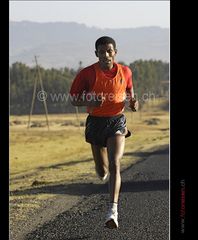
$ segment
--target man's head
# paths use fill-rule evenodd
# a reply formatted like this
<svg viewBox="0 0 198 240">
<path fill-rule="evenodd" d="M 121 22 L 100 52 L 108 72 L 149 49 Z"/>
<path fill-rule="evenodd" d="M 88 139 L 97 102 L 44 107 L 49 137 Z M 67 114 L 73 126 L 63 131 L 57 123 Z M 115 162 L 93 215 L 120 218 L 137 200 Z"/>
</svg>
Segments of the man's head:
<svg viewBox="0 0 198 240">
<path fill-rule="evenodd" d="M 104 37 L 100 37 L 100 38 L 96 40 L 95 45 L 96 52 L 98 50 L 98 46 L 102 45 L 111 44 L 113 45 L 114 49 L 116 49 L 116 44 L 114 39 L 110 37 L 106 36 L 102 36 Z"/>
<path fill-rule="evenodd" d="M 95 53 L 96 55 L 99 59 L 99 61 L 101 68 L 106 69 L 111 69 L 113 66 L 114 59 L 116 55 L 117 52 L 115 40 L 112 38 L 107 36 L 103 36 L 96 40 L 95 45 Z"/>
</svg>

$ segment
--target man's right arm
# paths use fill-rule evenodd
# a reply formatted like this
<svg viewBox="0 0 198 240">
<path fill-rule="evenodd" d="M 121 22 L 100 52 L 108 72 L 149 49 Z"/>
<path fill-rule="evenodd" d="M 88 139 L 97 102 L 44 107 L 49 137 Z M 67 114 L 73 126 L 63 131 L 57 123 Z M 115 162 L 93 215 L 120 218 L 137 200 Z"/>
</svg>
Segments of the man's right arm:
<svg viewBox="0 0 198 240">
<path fill-rule="evenodd" d="M 82 98 L 83 94 L 87 89 L 86 88 L 87 82 L 86 84 L 85 71 L 83 68 L 77 75 L 72 83 L 70 91 L 70 101 L 73 106 L 87 106 L 87 104 L 86 99 Z"/>
<path fill-rule="evenodd" d="M 102 96 L 97 96 L 97 97 L 93 95 L 93 98 L 89 93 L 89 97 L 87 97 L 86 93 L 89 92 L 89 88 L 91 87 L 89 82 L 87 79 L 88 72 L 86 71 L 89 69 L 82 69 L 75 78 L 72 84 L 70 91 L 70 101 L 73 106 L 79 106 L 96 107 L 100 106 L 104 101 L 104 97 Z"/>
</svg>

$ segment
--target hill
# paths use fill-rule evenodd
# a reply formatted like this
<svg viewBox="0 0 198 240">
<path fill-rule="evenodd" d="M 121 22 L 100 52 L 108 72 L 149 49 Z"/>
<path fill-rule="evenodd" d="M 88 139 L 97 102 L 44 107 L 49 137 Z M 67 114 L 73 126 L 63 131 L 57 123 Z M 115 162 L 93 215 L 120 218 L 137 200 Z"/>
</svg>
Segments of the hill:
<svg viewBox="0 0 198 240">
<path fill-rule="evenodd" d="M 42 23 L 26 21 L 16 22 L 11 21 L 9 26 L 10 42 L 10 65 L 15 62 L 19 61 L 31 66 L 35 65 L 34 61 L 34 55 L 38 55 L 39 64 L 46 68 L 59 68 L 67 66 L 67 67 L 76 69 L 79 65 L 79 61 L 82 61 L 82 65 L 85 66 L 97 61 L 94 52 L 94 45 L 96 39 L 104 35 L 108 35 L 116 39 L 118 51 L 117 61 L 123 61 L 127 64 L 139 59 L 147 60 L 151 59 L 156 60 L 169 61 L 169 29 L 152 26 L 153 27 L 149 27 L 118 29 L 101 29 L 93 27 L 87 27 L 86 25 L 73 22 L 56 22 Z"/>
</svg>

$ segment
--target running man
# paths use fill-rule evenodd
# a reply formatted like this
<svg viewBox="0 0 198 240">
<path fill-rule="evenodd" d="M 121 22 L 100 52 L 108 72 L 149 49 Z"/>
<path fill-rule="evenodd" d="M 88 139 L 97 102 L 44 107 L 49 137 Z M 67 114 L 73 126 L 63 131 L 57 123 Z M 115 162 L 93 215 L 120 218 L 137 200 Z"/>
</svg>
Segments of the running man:
<svg viewBox="0 0 198 240">
<path fill-rule="evenodd" d="M 125 138 L 130 136 L 131 134 L 127 128 L 125 115 L 123 114 L 126 101 L 126 95 L 129 102 L 129 106 L 133 112 L 138 110 L 138 101 L 135 101 L 132 80 L 132 73 L 129 67 L 119 64 L 114 61 L 117 52 L 115 40 L 107 36 L 103 36 L 96 40 L 95 45 L 95 54 L 99 61 L 81 70 L 75 78 L 72 84 L 70 92 L 72 105 L 77 106 L 86 106 L 87 108 L 88 116 L 86 122 L 85 136 L 86 142 L 90 143 L 94 159 L 96 172 L 100 179 L 104 181 L 109 176 L 109 186 L 110 202 L 105 224 L 109 228 L 118 228 L 118 201 L 121 184 L 120 165 L 120 161 L 124 152 L 125 142 Z"/>
</svg>

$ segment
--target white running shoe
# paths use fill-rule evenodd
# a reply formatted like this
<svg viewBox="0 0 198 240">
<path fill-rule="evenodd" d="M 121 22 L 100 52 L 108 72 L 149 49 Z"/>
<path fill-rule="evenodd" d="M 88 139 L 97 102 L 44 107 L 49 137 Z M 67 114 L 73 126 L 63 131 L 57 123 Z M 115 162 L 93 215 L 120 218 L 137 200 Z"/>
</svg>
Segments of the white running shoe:
<svg viewBox="0 0 198 240">
<path fill-rule="evenodd" d="M 99 178 L 101 181 L 105 181 L 107 179 L 108 175 L 108 173 L 107 173 L 102 177 L 98 175 L 100 174 L 97 174 Z"/>
<path fill-rule="evenodd" d="M 118 212 L 116 210 L 112 209 L 110 209 L 107 215 L 107 218 L 105 223 L 106 227 L 111 228 L 109 229 L 118 228 Z"/>
</svg>

